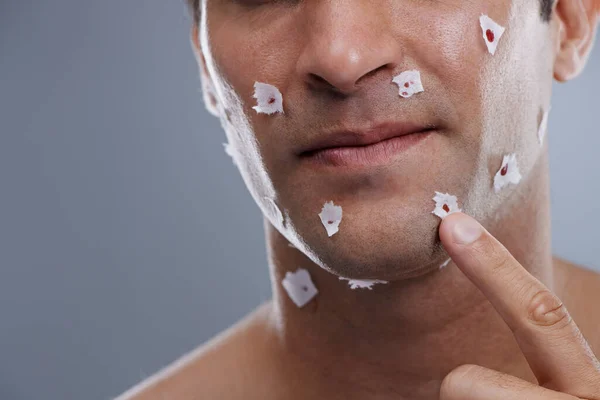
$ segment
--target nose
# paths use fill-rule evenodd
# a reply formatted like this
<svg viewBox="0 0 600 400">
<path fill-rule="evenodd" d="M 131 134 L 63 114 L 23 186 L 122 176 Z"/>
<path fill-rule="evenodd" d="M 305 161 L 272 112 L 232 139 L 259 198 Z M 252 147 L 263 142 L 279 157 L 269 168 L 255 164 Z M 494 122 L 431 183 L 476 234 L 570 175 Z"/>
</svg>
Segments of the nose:
<svg viewBox="0 0 600 400">
<path fill-rule="evenodd" d="M 307 25 L 308 39 L 298 60 L 298 72 L 313 88 L 328 89 L 345 94 L 350 94 L 360 89 L 361 81 L 382 71 L 389 72 L 400 62 L 400 46 L 390 29 L 384 7 L 374 7 L 370 2 L 358 1 L 321 0 L 312 3 L 308 12 Z"/>
</svg>

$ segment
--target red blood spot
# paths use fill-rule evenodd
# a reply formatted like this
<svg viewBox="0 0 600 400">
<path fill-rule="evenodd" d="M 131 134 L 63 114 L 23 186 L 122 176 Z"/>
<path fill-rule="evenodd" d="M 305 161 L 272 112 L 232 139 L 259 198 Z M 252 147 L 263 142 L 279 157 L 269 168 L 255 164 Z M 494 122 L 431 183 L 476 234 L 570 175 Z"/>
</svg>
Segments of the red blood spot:
<svg viewBox="0 0 600 400">
<path fill-rule="evenodd" d="M 328 224 L 333 224 L 334 221 L 328 221 Z"/>
<path fill-rule="evenodd" d="M 486 31 L 486 35 L 487 39 L 489 42 L 493 42 L 495 38 L 494 32 L 490 29 L 487 29 Z"/>
<path fill-rule="evenodd" d="M 409 94 L 406 92 L 402 92 L 402 95 L 406 96 Z"/>
<path fill-rule="evenodd" d="M 501 176 L 505 176 L 507 173 L 508 169 L 508 165 L 507 165 L 503 167 L 501 171 Z"/>
<path fill-rule="evenodd" d="M 275 98 L 271 97 L 272 98 L 269 98 L 268 104 L 273 104 L 275 102 Z"/>
<path fill-rule="evenodd" d="M 411 83 L 407 82 L 404 84 L 404 87 L 409 88 L 410 84 Z"/>
<path fill-rule="evenodd" d="M 450 209 L 447 204 L 443 204 L 445 205 L 442 207 L 445 212 L 450 212 Z"/>
</svg>

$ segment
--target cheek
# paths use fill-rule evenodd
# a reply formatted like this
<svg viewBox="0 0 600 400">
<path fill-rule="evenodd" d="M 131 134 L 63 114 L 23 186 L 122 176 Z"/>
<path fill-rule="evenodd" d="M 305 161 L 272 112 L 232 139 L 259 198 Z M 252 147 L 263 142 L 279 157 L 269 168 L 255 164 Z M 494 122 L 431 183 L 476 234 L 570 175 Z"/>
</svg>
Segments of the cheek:
<svg viewBox="0 0 600 400">
<path fill-rule="evenodd" d="M 549 96 L 552 76 L 551 70 L 544 71 L 543 60 L 551 59 L 544 51 L 544 44 L 547 40 L 547 27 L 541 23 L 536 9 L 515 5 L 512 11 L 506 16 L 507 28 L 495 56 L 482 65 L 482 95 L 485 106 L 485 114 L 491 146 L 494 146 L 496 151 L 516 151 L 524 158 L 534 158 L 538 155 L 537 136 L 540 111 Z M 492 127 L 497 132 L 490 132 Z"/>
<path fill-rule="evenodd" d="M 251 116 L 255 114 L 251 108 L 257 104 L 254 98 L 254 85 L 256 81 L 274 85 L 285 95 L 297 41 L 293 36 L 294 30 L 289 28 L 294 24 L 292 16 L 261 17 L 265 21 L 256 21 L 251 17 L 244 15 L 230 15 L 217 9 L 222 6 L 215 6 L 208 29 L 208 36 L 210 40 L 210 49 L 215 71 L 222 82 L 226 83 L 227 89 L 235 91 L 246 115 Z"/>
<path fill-rule="evenodd" d="M 463 10 L 456 8 L 456 12 L 430 15 L 424 14 L 418 21 L 419 26 L 427 27 L 420 30 L 419 41 L 418 45 L 415 49 L 417 59 L 427 70 L 429 80 L 434 79 L 439 97 L 447 99 L 456 114 L 455 120 L 449 122 L 452 128 L 461 136 L 477 136 L 480 131 L 481 92 L 481 65 L 487 52 L 485 45 L 481 40 L 481 34 L 477 12 L 470 10 Z"/>
<path fill-rule="evenodd" d="M 281 114 L 291 115 L 294 111 L 289 102 L 289 89 L 290 81 L 293 77 L 293 63 L 298 46 L 293 35 L 289 18 L 283 17 L 263 26 L 257 27 L 248 26 L 249 22 L 232 21 L 216 14 L 212 24 L 220 29 L 209 32 L 211 55 L 215 80 L 224 94 L 224 106 L 232 112 L 236 127 L 244 127 L 233 135 L 233 140 L 242 140 L 241 153 L 250 147 L 255 148 L 254 155 L 261 155 L 257 159 L 248 161 L 255 164 L 252 169 L 264 168 L 270 164 L 270 158 L 280 146 L 280 140 L 273 132 L 272 125 L 285 123 L 287 119 Z M 259 99 L 255 99 L 255 82 L 265 83 L 274 87 L 281 96 L 277 96 L 276 111 L 266 116 L 264 112 L 271 110 L 268 104 L 259 113 L 255 106 L 261 106 Z"/>
<path fill-rule="evenodd" d="M 451 23 L 438 17 L 427 31 L 428 35 L 428 41 L 435 45 L 437 52 L 431 54 L 439 57 L 439 65 L 443 65 L 444 69 L 448 71 L 444 76 L 450 78 L 458 73 L 462 73 L 466 66 L 473 66 L 470 62 L 477 53 L 476 49 L 479 47 L 474 39 L 477 38 L 477 30 L 472 13 L 452 15 Z M 443 72 L 439 68 L 438 72 Z"/>
<path fill-rule="evenodd" d="M 226 94 L 229 92 L 230 96 L 226 95 L 224 100 L 228 103 L 231 103 L 233 99 L 239 100 L 240 104 L 224 104 L 228 108 L 233 107 L 238 108 L 242 107 L 246 115 L 250 115 L 251 107 L 255 104 L 251 102 L 254 91 L 254 84 L 257 80 L 257 72 L 260 67 L 258 62 L 259 58 L 249 58 L 243 59 L 240 52 L 232 50 L 239 45 L 243 45 L 243 43 L 237 43 L 233 42 L 231 46 L 222 46 L 217 43 L 227 43 L 228 37 L 223 38 L 217 37 L 212 40 L 218 45 L 212 45 L 212 54 L 214 65 L 214 69 L 218 75 L 216 79 Z M 238 68 L 241 64 L 245 68 Z"/>
</svg>

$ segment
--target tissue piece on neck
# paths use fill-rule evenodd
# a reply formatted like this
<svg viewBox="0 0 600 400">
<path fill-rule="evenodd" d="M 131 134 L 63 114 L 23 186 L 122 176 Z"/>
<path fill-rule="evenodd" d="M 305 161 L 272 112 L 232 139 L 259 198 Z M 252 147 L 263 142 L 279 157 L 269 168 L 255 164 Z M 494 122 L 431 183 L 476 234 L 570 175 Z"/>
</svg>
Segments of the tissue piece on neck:
<svg viewBox="0 0 600 400">
<path fill-rule="evenodd" d="M 504 155 L 502 165 L 499 170 L 496 174 L 494 178 L 494 187 L 496 194 L 506 186 L 510 184 L 517 184 L 521 181 L 522 177 L 519 170 L 518 165 L 516 158 L 516 154 L 512 154 Z"/>
<path fill-rule="evenodd" d="M 291 300 L 295 303 L 297 307 L 301 308 L 317 295 L 318 292 L 311 279 L 309 272 L 305 269 L 300 268 L 295 272 L 286 272 L 285 278 L 283 279 L 282 284 Z"/>
<path fill-rule="evenodd" d="M 259 82 L 255 82 L 254 87 L 255 90 L 254 97 L 257 101 L 257 105 L 252 108 L 258 113 L 262 113 L 270 115 L 278 112 L 283 113 L 283 100 L 281 92 L 274 86 L 269 84 Z"/>
<path fill-rule="evenodd" d="M 552 108 L 547 108 L 549 109 L 544 112 L 543 117 L 538 130 L 538 139 L 540 144 L 543 144 L 544 138 L 546 136 L 548 124 L 549 113 L 551 109 Z"/>
<path fill-rule="evenodd" d="M 484 40 L 487 46 L 487 48 L 490 54 L 494 55 L 496 51 L 499 41 L 501 37 L 505 31 L 505 28 L 500 25 L 483 13 L 480 17 L 480 23 Z"/>
<path fill-rule="evenodd" d="M 451 258 L 450 258 L 447 260 L 442 264 L 441 264 L 439 268 L 440 270 L 447 266 L 451 262 Z"/>
<path fill-rule="evenodd" d="M 342 219 L 342 207 L 334 205 L 333 200 L 325 203 L 319 215 L 322 223 L 326 230 L 329 237 L 333 236 L 333 235 L 339 231 L 339 226 Z"/>
<path fill-rule="evenodd" d="M 457 197 L 446 193 L 435 192 L 433 199 L 436 203 L 435 209 L 431 212 L 440 218 L 443 219 L 449 215 L 456 212 L 462 212 L 458 205 Z"/>
<path fill-rule="evenodd" d="M 419 70 L 409 70 L 403 72 L 392 79 L 392 82 L 397 84 L 399 88 L 399 95 L 404 98 L 408 98 L 417 93 L 424 92 L 424 90 L 421 79 Z"/>
<path fill-rule="evenodd" d="M 353 290 L 358 288 L 362 289 L 366 288 L 367 289 L 372 290 L 372 286 L 376 284 L 385 284 L 389 283 L 387 281 L 379 280 L 362 280 L 352 279 L 341 277 L 338 279 L 348 281 L 349 286 Z"/>
</svg>

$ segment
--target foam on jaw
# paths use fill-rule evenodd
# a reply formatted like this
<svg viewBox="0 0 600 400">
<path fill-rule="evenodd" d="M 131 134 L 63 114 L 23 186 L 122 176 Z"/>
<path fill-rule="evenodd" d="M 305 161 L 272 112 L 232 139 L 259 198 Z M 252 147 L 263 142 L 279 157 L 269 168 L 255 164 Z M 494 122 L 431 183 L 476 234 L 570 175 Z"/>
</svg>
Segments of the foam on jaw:
<svg viewBox="0 0 600 400">
<path fill-rule="evenodd" d="M 444 268 L 451 262 L 451 258 L 447 258 L 449 259 L 447 260 L 442 264 L 439 267 L 440 270 Z"/>
<path fill-rule="evenodd" d="M 319 293 L 311 279 L 309 272 L 305 269 L 300 268 L 293 272 L 287 272 L 282 282 L 282 285 L 290 298 L 299 309 L 304 306 Z"/>
<path fill-rule="evenodd" d="M 350 289 L 354 290 L 359 288 L 362 289 L 367 289 L 372 290 L 372 286 L 376 284 L 385 284 L 389 283 L 387 281 L 379 280 L 362 280 L 352 279 L 341 277 L 339 277 L 340 280 L 344 280 L 348 281 L 348 282 Z"/>
<path fill-rule="evenodd" d="M 543 117 L 538 130 L 538 140 L 540 144 L 543 144 L 544 138 L 546 136 L 548 123 L 549 113 L 551 109 L 551 107 L 550 107 L 544 112 Z"/>
<path fill-rule="evenodd" d="M 420 72 L 417 70 L 409 70 L 403 72 L 392 79 L 392 82 L 397 84 L 399 88 L 399 95 L 404 98 L 408 98 L 412 97 L 415 93 L 425 92 L 421 81 Z"/>
<path fill-rule="evenodd" d="M 204 103 L 206 110 L 214 116 L 220 117 L 219 104 L 218 105 L 217 95 L 212 84 L 206 78 L 202 78 L 201 81 L 202 87 L 202 91 Z"/>
<path fill-rule="evenodd" d="M 519 170 L 518 164 L 516 158 L 516 154 L 512 153 L 504 156 L 501 167 L 496 174 L 494 178 L 494 188 L 496 193 L 500 192 L 503 188 L 511 184 L 517 185 L 521 181 L 522 177 Z"/>
<path fill-rule="evenodd" d="M 264 197 L 265 205 L 267 209 L 269 216 L 271 216 L 272 220 L 277 228 L 282 228 L 284 220 L 283 216 L 279 208 L 275 202 L 272 198 Z"/>
<path fill-rule="evenodd" d="M 231 144 L 229 143 L 223 143 L 224 150 L 227 155 L 230 156 L 235 166 L 236 165 L 237 165 L 236 157 L 236 153 Z"/>
<path fill-rule="evenodd" d="M 269 115 L 276 113 L 283 113 L 283 98 L 281 92 L 275 86 L 260 82 L 255 82 L 254 87 L 254 97 L 258 104 L 252 108 L 258 113 L 263 113 Z"/>
</svg>

